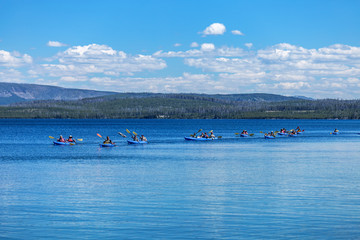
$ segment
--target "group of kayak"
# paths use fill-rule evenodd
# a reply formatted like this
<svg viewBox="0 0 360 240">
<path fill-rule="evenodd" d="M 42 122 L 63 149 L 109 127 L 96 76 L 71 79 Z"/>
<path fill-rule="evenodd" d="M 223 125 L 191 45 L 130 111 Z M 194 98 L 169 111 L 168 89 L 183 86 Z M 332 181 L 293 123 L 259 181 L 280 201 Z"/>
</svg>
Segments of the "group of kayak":
<svg viewBox="0 0 360 240">
<path fill-rule="evenodd" d="M 303 130 L 301 130 L 299 126 L 296 129 L 286 130 L 286 128 L 283 128 L 279 131 L 272 132 L 274 131 L 272 131 L 268 133 L 265 133 L 264 136 L 267 139 L 273 139 L 277 136 L 275 135 L 284 136 L 294 137 L 300 134 L 303 134 L 301 133 L 305 131 Z"/>
<path fill-rule="evenodd" d="M 195 133 L 191 134 L 189 137 L 185 137 L 184 136 L 185 140 L 194 141 L 206 141 L 218 139 L 222 139 L 222 136 L 215 136 L 213 130 L 211 130 L 208 132 L 202 132 L 202 128 Z M 274 139 L 277 135 L 281 136 L 285 136 L 294 137 L 303 133 L 304 132 L 299 126 L 295 129 L 292 129 L 289 131 L 283 128 L 279 131 L 272 131 L 264 134 L 265 139 Z M 139 135 L 135 132 L 130 132 L 127 128 L 126 130 L 131 136 L 131 140 L 127 140 L 128 144 L 144 144 L 148 143 L 147 138 L 143 135 Z M 76 145 L 76 141 L 71 135 L 65 140 L 61 134 L 60 137 L 55 141 L 53 141 L 54 145 Z M 105 140 L 99 145 L 102 147 L 113 147 L 117 144 L 111 140 L 108 135 L 105 139 L 98 133 L 96 135 Z M 253 133 L 249 134 L 247 130 L 244 130 L 240 133 L 234 133 L 241 137 L 246 137 L 255 135 Z M 335 129 L 331 134 L 335 135 L 339 134 L 339 130 Z M 126 138 L 127 136 L 118 131 L 119 136 Z M 50 136 L 48 137 L 53 139 L 55 138 Z M 78 141 L 82 141 L 82 139 L 77 139 Z M 262 133 L 264 132 L 259 132 Z"/>
<path fill-rule="evenodd" d="M 132 132 L 132 134 L 127 128 L 126 130 L 131 136 L 131 140 L 127 140 L 128 144 L 144 144 L 148 143 L 148 142 L 147 138 L 143 135 L 140 136 L 140 138 L 136 132 Z M 70 135 L 68 139 L 64 139 L 62 135 L 60 135 L 60 137 L 54 141 L 53 142 L 54 145 L 75 145 L 76 143 L 75 139 Z M 111 140 L 109 136 L 108 136 L 105 138 L 104 138 L 98 133 L 96 135 L 105 140 L 99 145 L 102 147 L 112 147 L 116 146 L 116 143 Z M 128 137 L 120 132 L 118 132 L 118 134 L 125 138 Z M 54 137 L 49 136 L 49 138 L 54 139 Z M 82 139 L 77 139 L 78 141 L 82 141 Z"/>
</svg>

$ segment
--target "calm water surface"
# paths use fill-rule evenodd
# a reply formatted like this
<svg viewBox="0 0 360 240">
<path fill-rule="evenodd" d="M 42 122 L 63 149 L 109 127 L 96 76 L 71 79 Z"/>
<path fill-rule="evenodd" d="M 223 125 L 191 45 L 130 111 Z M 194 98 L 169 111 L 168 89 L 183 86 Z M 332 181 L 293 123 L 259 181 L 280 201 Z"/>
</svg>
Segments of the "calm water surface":
<svg viewBox="0 0 360 240">
<path fill-rule="evenodd" d="M 0 239 L 47 239 L 51 238 L 70 239 L 100 239 L 104 238 L 123 239 L 274 239 L 356 239 L 360 238 L 360 134 L 360 121 L 312 120 L 0 120 L 2 136 L 0 140 Z M 258 131 L 278 130 L 283 127 L 290 129 L 299 126 L 305 129 L 304 134 L 295 138 L 283 137 L 266 141 Z M 223 136 L 222 140 L 207 142 L 187 142 L 182 138 L 201 128 Z M 127 145 L 125 139 L 117 135 L 118 130 L 126 134 L 125 128 L 147 136 L 150 144 L 141 146 Z M 85 139 L 82 143 L 75 146 L 54 146 L 48 136 L 58 137 L 59 133 Z M 95 133 L 110 137 L 118 143 L 118 148 L 99 148 L 101 140 Z M 246 129 L 256 136 L 247 138 L 237 138 L 234 133 Z M 336 128 L 340 129 L 341 134 L 337 136 L 329 135 Z"/>
</svg>

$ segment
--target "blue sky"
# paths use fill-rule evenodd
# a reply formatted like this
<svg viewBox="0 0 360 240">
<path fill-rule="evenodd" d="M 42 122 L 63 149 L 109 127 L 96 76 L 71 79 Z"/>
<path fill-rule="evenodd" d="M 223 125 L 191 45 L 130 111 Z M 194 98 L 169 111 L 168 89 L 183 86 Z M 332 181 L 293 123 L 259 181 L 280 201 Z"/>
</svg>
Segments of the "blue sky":
<svg viewBox="0 0 360 240">
<path fill-rule="evenodd" d="M 360 1 L 188 1 L 0 1 L 0 81 L 7 82 L 34 83 L 67 87 L 128 92 L 185 92 L 208 93 L 247 93 L 262 92 L 287 95 L 302 95 L 319 98 L 331 97 L 336 98 L 358 98 L 360 91 L 360 18 L 358 12 L 360 8 Z"/>
</svg>

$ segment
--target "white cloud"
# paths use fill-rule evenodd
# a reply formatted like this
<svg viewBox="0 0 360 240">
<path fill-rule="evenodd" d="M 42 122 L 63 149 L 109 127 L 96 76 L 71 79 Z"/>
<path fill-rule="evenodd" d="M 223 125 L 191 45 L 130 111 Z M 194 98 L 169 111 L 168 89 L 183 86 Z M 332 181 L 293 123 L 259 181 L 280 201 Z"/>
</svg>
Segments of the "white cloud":
<svg viewBox="0 0 360 240">
<path fill-rule="evenodd" d="M 192 42 L 190 46 L 190 47 L 194 48 L 199 46 L 200 45 L 196 42 Z"/>
<path fill-rule="evenodd" d="M 179 47 L 183 44 L 177 43 L 176 43 L 175 42 L 174 47 Z"/>
<path fill-rule="evenodd" d="M 249 49 L 253 47 L 253 43 L 246 43 L 244 44 L 248 49 L 249 47 Z"/>
<path fill-rule="evenodd" d="M 11 67 L 19 67 L 26 64 L 31 64 L 33 61 L 32 57 L 26 54 L 21 55 L 20 53 L 16 52 L 11 53 L 7 51 L 3 50 L 0 50 L 0 66 Z"/>
<path fill-rule="evenodd" d="M 49 41 L 47 44 L 47 46 L 52 47 L 64 47 L 68 45 L 57 41 Z"/>
<path fill-rule="evenodd" d="M 115 76 L 122 74 L 128 75 L 132 75 L 136 72 L 140 72 L 150 70 L 159 70 L 166 67 L 165 61 L 148 55 L 133 55 L 135 56 L 128 55 L 124 52 L 115 50 L 108 46 L 104 45 L 90 44 L 91 45 L 79 46 L 75 46 L 57 54 L 56 56 L 50 59 L 50 63 L 43 64 L 36 70 L 51 76 L 71 76 L 75 77 L 94 74 L 103 74 Z"/>
<path fill-rule="evenodd" d="M 215 45 L 211 43 L 203 43 L 201 46 L 201 50 L 204 51 L 213 51 L 215 49 Z"/>
<path fill-rule="evenodd" d="M 233 30 L 231 31 L 233 35 L 239 35 L 243 36 L 244 35 L 241 31 L 237 30 Z"/>
<path fill-rule="evenodd" d="M 89 79 L 85 76 L 76 77 L 72 76 L 64 76 L 60 78 L 60 81 L 69 82 L 81 82 L 86 81 Z"/>
<path fill-rule="evenodd" d="M 165 57 L 163 58 L 172 57 L 188 58 L 191 57 L 238 57 L 243 56 L 247 53 L 241 48 L 231 48 L 227 47 L 215 48 L 212 43 L 211 45 L 206 45 L 200 49 L 193 49 L 186 51 L 171 51 L 167 52 L 159 51 L 154 53 L 153 56 L 156 57 Z"/>
<path fill-rule="evenodd" d="M 212 24 L 205 29 L 202 33 L 204 35 L 223 35 L 225 33 L 226 29 L 226 28 L 223 24 L 219 23 L 214 23 Z"/>
</svg>

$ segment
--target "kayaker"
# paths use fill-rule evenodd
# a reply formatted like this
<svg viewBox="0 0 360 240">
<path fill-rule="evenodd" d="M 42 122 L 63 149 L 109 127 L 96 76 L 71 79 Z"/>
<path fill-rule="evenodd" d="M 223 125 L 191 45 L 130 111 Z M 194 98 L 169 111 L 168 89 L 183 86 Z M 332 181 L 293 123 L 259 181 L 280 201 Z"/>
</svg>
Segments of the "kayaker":
<svg viewBox="0 0 360 240">
<path fill-rule="evenodd" d="M 335 128 L 334 132 L 339 132 L 339 130 Z"/>
<path fill-rule="evenodd" d="M 141 135 L 140 140 L 142 141 L 146 141 L 147 143 L 147 138 L 143 135 Z"/>
<path fill-rule="evenodd" d="M 60 135 L 59 139 L 56 140 L 59 142 L 66 142 L 62 135 Z"/>
<path fill-rule="evenodd" d="M 67 140 L 67 142 L 71 142 L 76 143 L 75 138 L 74 140 L 71 134 Z"/>
<path fill-rule="evenodd" d="M 112 140 L 108 137 L 110 136 L 107 136 L 105 142 L 104 140 L 103 144 L 113 144 Z"/>
<path fill-rule="evenodd" d="M 203 138 L 205 137 L 204 133 L 201 133 L 200 137 Z"/>
<path fill-rule="evenodd" d="M 273 131 L 271 131 L 270 136 L 274 136 L 275 138 L 275 135 Z"/>
<path fill-rule="evenodd" d="M 210 134 L 210 138 L 215 138 L 215 134 L 214 136 L 213 131 L 211 131 Z"/>
<path fill-rule="evenodd" d="M 205 138 L 209 138 L 208 134 L 205 132 L 204 134 Z"/>
<path fill-rule="evenodd" d="M 135 141 L 139 141 L 138 136 L 137 135 L 133 135 L 132 139 Z"/>
</svg>

